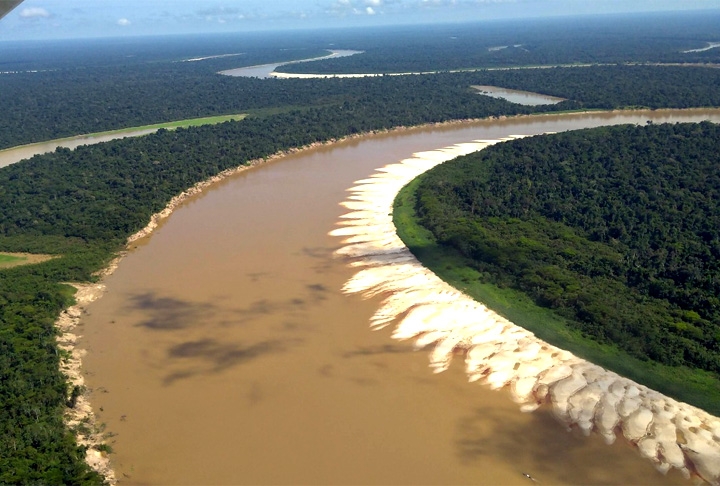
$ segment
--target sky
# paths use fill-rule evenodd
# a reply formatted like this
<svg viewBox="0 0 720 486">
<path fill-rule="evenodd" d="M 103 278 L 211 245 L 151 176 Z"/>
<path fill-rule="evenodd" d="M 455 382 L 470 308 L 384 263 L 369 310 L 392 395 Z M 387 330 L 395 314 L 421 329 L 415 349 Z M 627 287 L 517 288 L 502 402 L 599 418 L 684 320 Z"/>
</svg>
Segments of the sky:
<svg viewBox="0 0 720 486">
<path fill-rule="evenodd" d="M 720 9 L 720 0 L 26 0 L 0 20 L 0 40 L 14 40 L 202 33 L 236 32 L 266 30 L 312 29 L 327 27 L 366 26 L 471 21 L 493 19 L 632 12 L 709 9 Z"/>
</svg>

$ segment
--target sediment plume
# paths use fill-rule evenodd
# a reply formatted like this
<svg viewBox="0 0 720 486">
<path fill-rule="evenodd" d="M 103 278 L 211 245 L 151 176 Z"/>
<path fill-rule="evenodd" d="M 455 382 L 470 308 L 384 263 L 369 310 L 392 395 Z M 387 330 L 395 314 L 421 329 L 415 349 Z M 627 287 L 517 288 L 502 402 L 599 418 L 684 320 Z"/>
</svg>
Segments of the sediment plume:
<svg viewBox="0 0 720 486">
<path fill-rule="evenodd" d="M 567 427 L 577 427 L 587 435 L 596 432 L 610 445 L 619 433 L 664 474 L 674 467 L 687 477 L 696 476 L 711 484 L 720 484 L 720 419 L 690 405 L 679 402 L 540 340 L 532 333 L 514 324 L 446 283 L 419 263 L 397 235 L 391 216 L 394 198 L 400 189 L 420 174 L 441 163 L 482 149 L 492 144 L 520 137 L 513 136 L 500 140 L 479 140 L 428 152 L 415 153 L 413 157 L 380 169 L 370 177 L 356 182 L 343 206 L 351 211 L 340 217 L 339 226 L 329 234 L 343 238 L 343 246 L 335 252 L 359 270 L 343 287 L 344 292 L 369 297 L 381 295 L 385 298 L 369 322 L 374 330 L 394 324 L 393 339 L 414 340 L 417 349 L 430 349 L 430 368 L 437 373 L 447 370 L 454 355 L 463 354 L 469 381 L 482 383 L 493 389 L 506 389 L 522 411 L 531 412 L 542 406 L 549 406 L 556 418 Z"/>
</svg>

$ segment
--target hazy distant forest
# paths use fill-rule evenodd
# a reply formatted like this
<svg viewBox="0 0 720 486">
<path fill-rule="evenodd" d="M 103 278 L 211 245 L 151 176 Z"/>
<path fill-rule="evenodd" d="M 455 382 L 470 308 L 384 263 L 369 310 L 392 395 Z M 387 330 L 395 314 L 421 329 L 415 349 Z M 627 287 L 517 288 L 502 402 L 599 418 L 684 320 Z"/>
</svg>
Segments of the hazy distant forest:
<svg viewBox="0 0 720 486">
<path fill-rule="evenodd" d="M 122 248 L 127 237 L 138 230 L 178 192 L 225 169 L 290 148 L 369 131 L 453 120 L 568 110 L 720 107 L 720 49 L 693 51 L 720 40 L 720 11 L 699 15 L 643 16 L 428 27 L 314 32 L 161 39 L 99 40 L 90 49 L 83 41 L 6 43 L 0 50 L 0 148 L 78 134 L 216 114 L 249 113 L 243 121 L 171 131 L 46 154 L 0 169 L 0 251 L 46 253 L 61 256 L 40 264 L 0 269 L 0 484 L 99 484 L 103 479 L 88 469 L 71 433 L 63 427 L 63 409 L 74 405 L 73 394 L 57 368 L 62 356 L 55 343 L 54 319 L 72 300 L 72 289 L 61 282 L 88 281 Z M 532 289 L 538 277 L 554 283 L 533 297 L 564 315 L 574 312 L 588 338 L 623 344 L 628 353 L 674 366 L 699 367 L 711 374 L 707 394 L 718 387 L 718 306 L 713 277 L 717 264 L 717 226 L 707 229 L 701 221 L 674 240 L 638 240 L 633 227 L 654 232 L 636 221 L 648 216 L 638 208 L 622 214 L 622 225 L 594 207 L 600 202 L 585 197 L 597 235 L 580 228 L 566 259 L 579 276 L 557 272 L 548 280 L 547 259 L 555 266 L 554 254 L 538 232 L 558 230 L 546 212 L 509 229 L 528 229 L 533 236 L 515 235 L 528 244 L 526 270 L 512 277 L 508 268 L 494 266 L 509 249 L 485 252 L 481 243 L 461 250 L 478 258 L 485 279 L 506 286 L 512 278 Z M 609 275 L 622 279 L 635 291 L 618 310 L 632 314 L 633 298 L 660 310 L 658 346 L 625 339 L 638 330 L 604 328 L 605 311 L 578 294 L 573 279 L 601 278 L 600 292 L 617 284 L 605 279 Z M 282 69 L 315 72 L 373 72 L 440 71 L 434 74 L 348 79 L 288 80 L 233 78 L 215 74 L 222 69 L 312 57 L 330 47 L 360 50 L 365 54 L 340 59 L 286 66 Z M 641 136 L 644 143 L 658 147 L 658 158 L 678 149 L 677 161 L 682 163 L 688 140 L 719 140 L 715 125 L 684 128 L 627 129 L 609 150 L 630 150 Z M 470 85 L 492 85 L 535 91 L 568 99 L 556 105 L 528 107 L 477 94 Z M 562 203 L 528 191 L 527 200 L 505 202 L 498 194 L 482 204 L 495 210 L 489 222 L 495 232 L 506 211 L 522 222 L 517 213 L 532 203 L 549 211 L 564 211 Z M 437 245 L 458 245 L 451 231 L 471 231 L 468 241 L 485 232 L 472 209 L 466 223 L 449 229 L 436 227 L 429 204 L 421 221 L 437 233 Z M 717 144 L 693 143 L 693 158 L 699 160 L 697 174 L 717 166 Z M 478 195 L 457 190 L 444 203 L 465 211 Z M 702 201 L 670 183 L 666 193 L 698 206 Z M 694 192 L 720 191 L 716 178 L 708 177 Z M 552 177 L 554 151 L 537 142 Z M 239 56 L 184 63 L 189 58 L 231 53 Z M 582 252 L 601 247 L 608 260 L 586 258 Z M 512 188 L 509 172 L 492 175 Z M 635 251 L 636 259 L 629 265 L 620 251 Z M 568 190 L 581 184 L 569 175 L 563 183 Z M 637 189 L 628 185 L 612 205 Z M 566 223 L 576 215 L 571 209 L 565 216 L 552 216 Z M 607 132 L 599 131 L 588 138 L 606 141 Z M 673 349 L 664 353 L 663 339 L 672 338 Z M 457 188 L 475 186 L 460 175 Z M 666 138 L 678 143 L 671 149 L 660 143 Z M 510 145 L 507 150 L 522 150 L 530 145 Z M 703 207 L 717 219 L 717 207 Z M 546 66 L 542 69 L 495 69 Z M 658 202 L 657 214 L 668 211 Z M 648 177 L 649 187 L 660 182 Z M 656 256 L 665 255 L 662 266 Z"/>
</svg>

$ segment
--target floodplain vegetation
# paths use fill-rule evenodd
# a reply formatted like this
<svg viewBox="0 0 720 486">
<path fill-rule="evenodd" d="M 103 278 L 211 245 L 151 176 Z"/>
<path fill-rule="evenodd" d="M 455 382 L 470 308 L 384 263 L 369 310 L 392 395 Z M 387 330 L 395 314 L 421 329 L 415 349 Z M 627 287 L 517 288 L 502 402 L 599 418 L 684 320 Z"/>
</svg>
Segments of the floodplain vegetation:
<svg viewBox="0 0 720 486">
<path fill-rule="evenodd" d="M 14 72 L 0 76 L 0 148 L 63 137 L 206 116 L 248 113 L 247 119 L 212 125 L 164 130 L 141 138 L 121 140 L 47 154 L 0 169 L 0 251 L 50 254 L 58 256 L 45 262 L 0 269 L 0 447 L 0 484 L 100 484 L 104 478 L 89 470 L 71 432 L 64 427 L 63 413 L 72 403 L 73 392 L 58 369 L 63 356 L 56 344 L 55 318 L 73 302 L 74 289 L 62 282 L 89 282 L 124 247 L 127 237 L 145 226 L 152 214 L 164 208 L 174 195 L 224 170 L 292 148 L 375 130 L 437 122 L 567 110 L 638 107 L 720 106 L 717 93 L 719 70 L 674 66 L 595 66 L 592 71 L 573 68 L 504 72 L 486 71 L 358 79 L 286 80 L 235 78 L 218 75 L 217 71 L 239 66 L 314 57 L 331 43 L 338 44 L 339 33 L 275 37 L 271 48 L 226 37 L 148 43 L 102 44 L 102 49 L 78 59 L 79 45 L 9 45 L 0 56 L 0 70 Z M 688 344 L 688 355 L 674 346 L 664 354 L 654 344 L 649 351 L 683 367 L 717 363 L 717 355 L 701 346 L 717 345 L 713 316 L 706 308 L 685 307 L 685 299 L 702 299 L 689 285 L 704 278 L 703 267 L 691 267 L 691 274 L 678 287 L 663 286 L 674 277 L 658 273 L 659 288 L 645 289 L 638 286 L 620 302 L 643 301 L 642 292 L 661 292 L 647 297 L 647 306 L 667 311 L 657 322 L 679 346 Z M 635 45 L 676 55 L 679 48 L 694 49 L 720 37 L 716 22 L 699 23 L 697 28 L 668 30 Z M 585 265 L 609 278 L 625 266 L 612 260 L 625 243 L 609 225 L 607 237 L 620 241 L 592 239 L 576 230 L 571 249 L 582 256 L 589 245 L 607 245 L 593 260 L 578 256 L 576 265 Z M 479 95 L 469 86 L 509 82 L 514 75 L 516 85 L 507 87 L 541 92 L 569 99 L 553 106 L 526 107 Z M 571 277 L 547 270 L 558 287 L 545 288 L 546 298 L 557 303 L 573 300 Z M 370 37 L 353 32 L 341 47 L 369 52 Z M 534 234 L 525 237 L 540 255 L 551 254 L 552 245 Z M 569 42 L 555 31 L 555 46 L 580 46 L 574 53 L 593 48 L 593 42 Z M 428 52 L 422 43 L 426 30 L 407 33 L 417 52 Z M 716 63 L 717 49 L 691 55 Z M 184 63 L 191 58 L 230 53 L 238 55 Z M 567 52 L 554 58 L 557 63 L 575 62 L 575 55 Z M 394 68 L 375 56 L 374 72 Z M 641 248 L 634 263 L 655 262 Z M 493 38 L 477 45 L 483 52 L 503 39 Z M 603 308 L 587 304 L 584 311 L 603 316 Z M 603 333 L 599 327 L 587 324 L 584 334 Z M 607 337 L 633 331 L 620 328 L 606 331 Z M 616 50 L 622 45 L 623 32 L 616 32 Z M 505 51 L 502 55 L 523 55 L 520 48 Z M 484 268 L 483 279 L 500 272 Z M 631 351 L 644 345 L 631 340 Z M 436 68 L 464 68 L 457 63 Z M 675 256 L 680 248 L 664 248 Z M 664 292 L 675 292 L 672 303 Z M 495 284 L 511 286 L 500 278 Z"/>
<path fill-rule="evenodd" d="M 33 254 L 13 253 L 0 253 L 0 268 L 7 268 L 20 265 L 39 263 L 43 261 L 51 259 L 52 255 Z"/>
<path fill-rule="evenodd" d="M 522 310 L 509 301 L 503 305 L 515 321 L 549 341 L 654 388 L 716 414 L 720 412 L 720 239 L 720 176 L 720 126 L 707 122 L 696 124 L 674 124 L 604 127 L 522 139 L 500 144 L 436 167 L 424 175 L 407 201 L 421 227 L 429 231 L 420 254 L 432 252 L 431 267 L 460 266 L 465 272 L 449 278 L 480 298 L 488 285 L 524 294 L 522 301 L 553 311 L 545 313 L 531 305 Z"/>
</svg>

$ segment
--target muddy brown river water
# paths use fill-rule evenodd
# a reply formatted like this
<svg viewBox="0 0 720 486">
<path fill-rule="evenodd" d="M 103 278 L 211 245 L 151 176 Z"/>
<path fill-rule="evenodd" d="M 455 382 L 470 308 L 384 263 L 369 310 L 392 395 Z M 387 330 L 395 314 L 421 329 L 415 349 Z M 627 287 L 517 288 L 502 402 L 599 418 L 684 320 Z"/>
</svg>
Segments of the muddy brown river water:
<svg viewBox="0 0 720 486">
<path fill-rule="evenodd" d="M 106 282 L 108 293 L 90 306 L 77 331 L 83 336 L 79 346 L 89 351 L 83 361 L 95 411 L 112 435 L 113 463 L 122 484 L 531 484 L 525 472 L 544 484 L 676 484 L 685 482 L 678 474 L 661 475 L 622 440 L 609 447 L 598 437 L 565 430 L 546 409 L 523 415 L 507 393 L 468 383 L 460 359 L 445 373 L 434 375 L 428 367 L 428 352 L 414 351 L 411 344 L 390 340 L 390 330 L 370 332 L 367 322 L 379 302 L 341 294 L 340 287 L 355 272 L 332 254 L 341 241 L 327 235 L 345 209 L 339 206 L 352 182 L 366 177 L 376 168 L 423 151 L 472 140 L 555 131 L 615 123 L 720 120 L 720 110 L 531 117 L 410 130 L 349 141 L 292 155 L 232 176 L 182 205 L 149 237 L 137 242 Z"/>
</svg>

